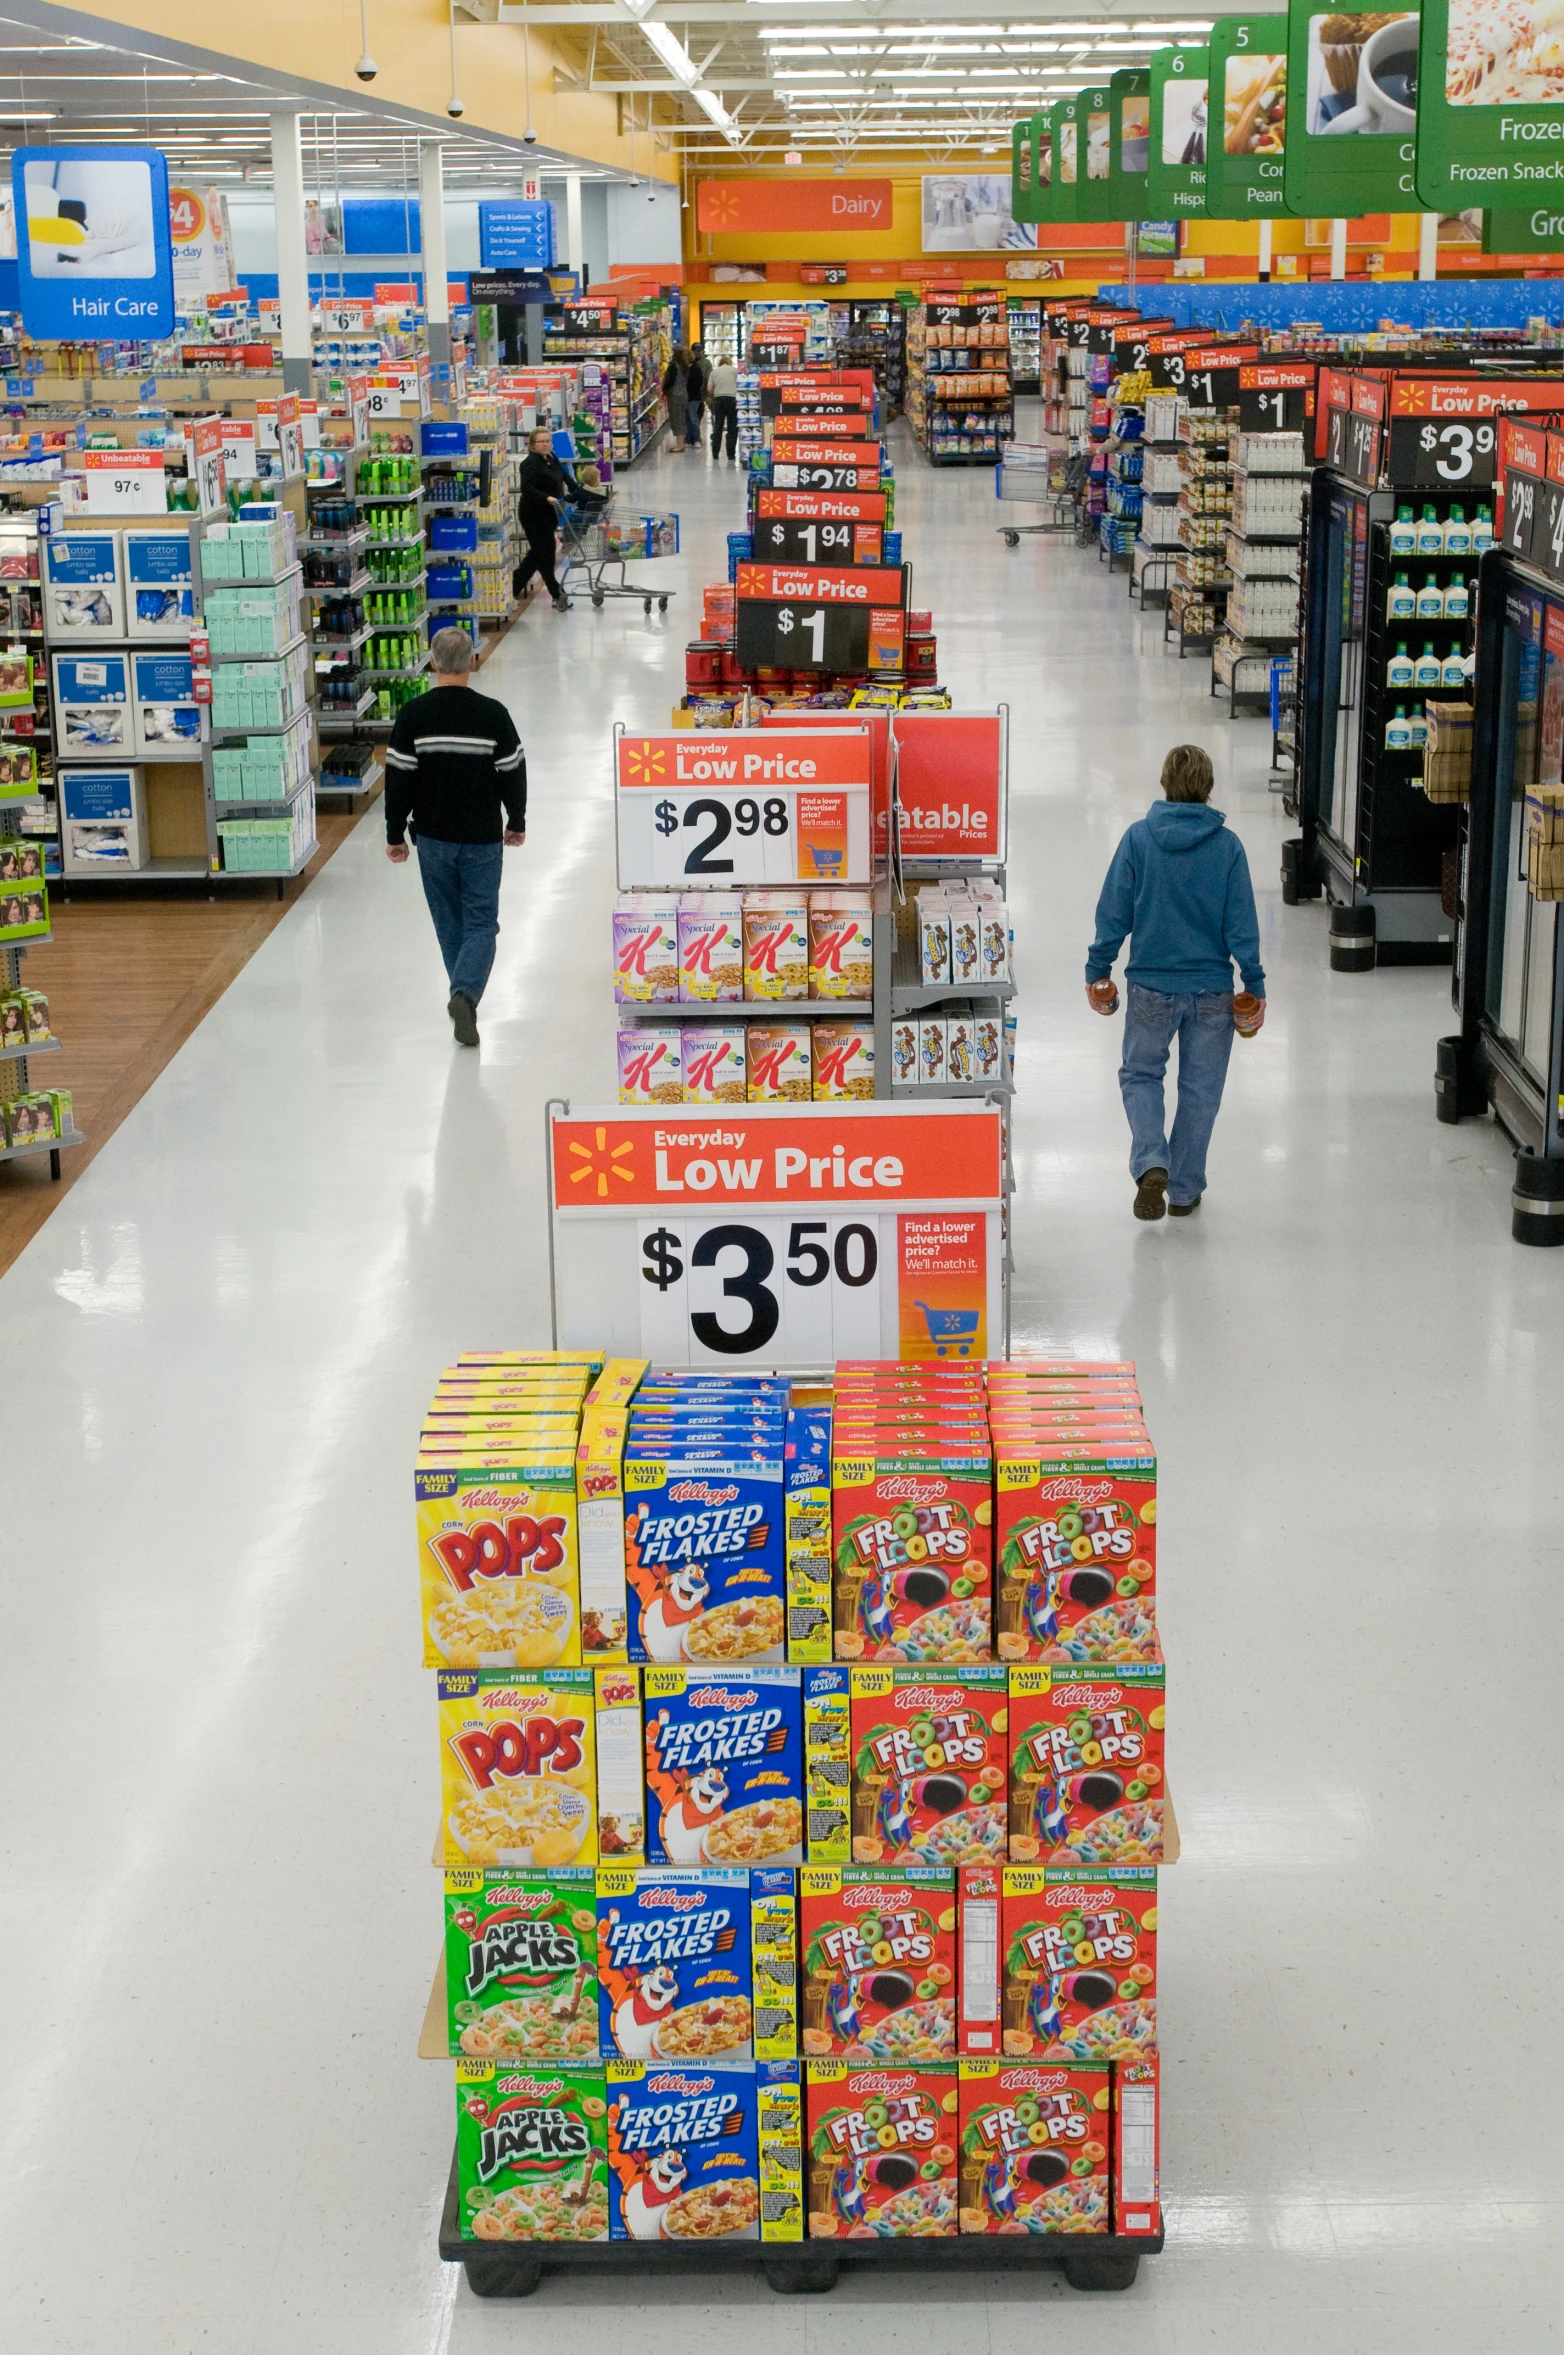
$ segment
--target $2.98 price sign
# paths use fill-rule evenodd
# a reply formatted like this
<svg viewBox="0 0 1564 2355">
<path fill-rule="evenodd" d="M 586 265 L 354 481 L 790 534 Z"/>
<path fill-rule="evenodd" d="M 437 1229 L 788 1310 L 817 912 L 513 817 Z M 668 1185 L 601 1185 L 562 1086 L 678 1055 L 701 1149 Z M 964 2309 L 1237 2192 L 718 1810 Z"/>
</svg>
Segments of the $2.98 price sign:
<svg viewBox="0 0 1564 2355">
<path fill-rule="evenodd" d="M 726 889 L 771 885 L 868 882 L 870 872 L 869 793 L 873 750 L 867 727 L 813 732 L 802 730 L 679 731 L 662 737 L 619 736 L 616 747 L 616 809 L 620 885 Z"/>
</svg>

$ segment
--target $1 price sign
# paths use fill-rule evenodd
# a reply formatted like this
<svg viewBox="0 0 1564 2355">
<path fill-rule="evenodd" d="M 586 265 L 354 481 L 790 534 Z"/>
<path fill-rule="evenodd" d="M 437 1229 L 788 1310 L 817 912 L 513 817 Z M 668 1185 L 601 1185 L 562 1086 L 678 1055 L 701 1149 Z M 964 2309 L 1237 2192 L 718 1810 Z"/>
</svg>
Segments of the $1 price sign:
<svg viewBox="0 0 1564 2355">
<path fill-rule="evenodd" d="M 868 881 L 872 745 L 868 729 L 842 728 L 817 732 L 748 730 L 675 733 L 661 737 L 619 736 L 616 743 L 616 813 L 621 885 L 727 889 L 764 885 L 856 883 Z"/>
</svg>

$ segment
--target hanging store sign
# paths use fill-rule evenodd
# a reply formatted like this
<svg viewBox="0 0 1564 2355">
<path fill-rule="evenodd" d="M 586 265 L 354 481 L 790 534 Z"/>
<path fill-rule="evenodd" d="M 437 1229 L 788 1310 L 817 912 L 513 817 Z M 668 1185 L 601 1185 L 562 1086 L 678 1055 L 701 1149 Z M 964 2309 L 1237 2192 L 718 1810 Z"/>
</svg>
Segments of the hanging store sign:
<svg viewBox="0 0 1564 2355">
<path fill-rule="evenodd" d="M 870 880 L 870 800 L 873 761 L 869 730 L 861 726 L 786 735 L 752 730 L 681 732 L 651 737 L 622 733 L 616 736 L 616 830 L 620 886 L 726 890 L 771 885 L 863 884 Z"/>
<path fill-rule="evenodd" d="M 1503 8 L 1494 0 L 1428 0 L 1421 12 L 1416 84 L 1416 179 L 1418 200 L 1424 208 L 1452 214 L 1473 206 L 1514 208 L 1564 197 L 1564 113 L 1556 32 L 1540 0 L 1517 0 Z"/>
<path fill-rule="evenodd" d="M 849 521 L 885 524 L 888 501 L 885 492 L 877 489 L 870 491 L 851 490 L 818 492 L 776 488 L 761 488 L 756 493 L 757 513 L 762 518 L 784 518 L 827 521 Z"/>
<path fill-rule="evenodd" d="M 1154 54 L 1150 69 L 1150 125 L 1146 204 L 1150 213 L 1186 217 L 1204 212 L 1208 128 L 1210 49 L 1166 48 Z"/>
<path fill-rule="evenodd" d="M 1314 413 L 1316 366 L 1310 362 L 1264 362 L 1239 368 L 1237 400 L 1240 426 L 1244 432 L 1302 432 Z"/>
<path fill-rule="evenodd" d="M 932 713 L 894 713 L 891 723 L 898 835 L 902 860 L 959 859 L 1001 860 L 1005 855 L 1003 813 L 1005 808 L 1006 716 L 1003 712 L 972 714 Z"/>
<path fill-rule="evenodd" d="M 1147 68 L 1128 68 L 1112 75 L 1109 86 L 1110 104 L 1109 219 L 1137 223 L 1149 212 L 1148 185 L 1151 119 L 1150 76 Z"/>
<path fill-rule="evenodd" d="M 818 180 L 790 178 L 785 181 L 704 179 L 696 185 L 696 223 L 700 231 L 717 235 L 730 233 L 882 231 L 893 226 L 893 190 L 891 180 L 846 177 Z"/>
<path fill-rule="evenodd" d="M 1210 43 L 1210 136 L 1206 170 L 1204 211 L 1207 218 L 1248 220 L 1285 213 L 1284 166 L 1288 88 L 1288 18 L 1282 15 L 1220 18 L 1212 29 Z"/>
<path fill-rule="evenodd" d="M 1419 24 L 1416 8 L 1374 14 L 1331 12 L 1314 0 L 1291 0 L 1288 16 L 1288 122 L 1283 183 L 1289 212 L 1315 218 L 1358 218 L 1376 210 L 1407 211 L 1415 208 L 1416 119 Z"/>
<path fill-rule="evenodd" d="M 19 299 L 26 332 L 38 339 L 160 338 L 172 334 L 174 323 L 173 259 L 166 158 L 155 147 L 62 146 L 17 148 L 12 159 L 12 194 L 16 220 Z"/>
</svg>

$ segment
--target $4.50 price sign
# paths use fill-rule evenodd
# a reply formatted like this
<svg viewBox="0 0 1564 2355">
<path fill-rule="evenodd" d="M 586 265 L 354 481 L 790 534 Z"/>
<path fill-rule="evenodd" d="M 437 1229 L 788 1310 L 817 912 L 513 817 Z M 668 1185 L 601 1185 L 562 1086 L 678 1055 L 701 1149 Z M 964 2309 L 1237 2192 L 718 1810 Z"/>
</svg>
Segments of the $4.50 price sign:
<svg viewBox="0 0 1564 2355">
<path fill-rule="evenodd" d="M 1001 1346 L 1000 1117 L 997 1107 L 975 1102 L 889 1109 L 875 1104 L 554 1110 L 549 1125 L 556 1346 L 600 1346 L 664 1364 L 822 1366 L 852 1355 L 979 1360 Z"/>
<path fill-rule="evenodd" d="M 870 879 L 870 795 L 873 747 L 867 727 L 801 731 L 685 731 L 654 737 L 620 734 L 616 739 L 616 812 L 620 885 L 737 890 L 749 885 L 864 883 Z"/>
</svg>

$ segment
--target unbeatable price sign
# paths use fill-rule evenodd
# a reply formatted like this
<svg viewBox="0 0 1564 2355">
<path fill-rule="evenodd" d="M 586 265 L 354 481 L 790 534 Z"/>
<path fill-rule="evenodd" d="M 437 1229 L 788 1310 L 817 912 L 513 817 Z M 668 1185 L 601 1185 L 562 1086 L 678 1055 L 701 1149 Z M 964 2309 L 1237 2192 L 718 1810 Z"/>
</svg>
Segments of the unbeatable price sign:
<svg viewBox="0 0 1564 2355">
<path fill-rule="evenodd" d="M 1005 854 L 1003 819 L 1006 747 L 1003 715 L 996 712 L 976 714 L 938 713 L 898 713 L 892 716 L 891 733 L 895 759 L 895 795 L 900 852 L 903 859 L 974 858 L 999 861 Z"/>
<path fill-rule="evenodd" d="M 858 884 L 870 880 L 870 804 L 872 745 L 867 727 L 841 727 L 812 733 L 747 730 L 673 733 L 655 737 L 621 734 L 616 738 L 616 823 L 620 885 L 737 890 L 747 885 Z"/>
</svg>

